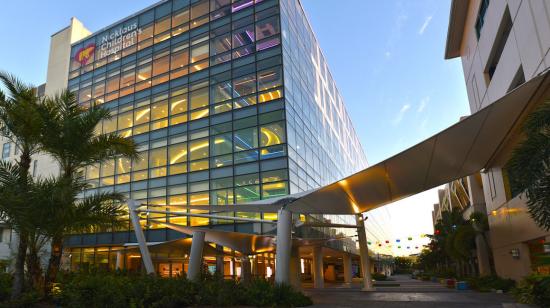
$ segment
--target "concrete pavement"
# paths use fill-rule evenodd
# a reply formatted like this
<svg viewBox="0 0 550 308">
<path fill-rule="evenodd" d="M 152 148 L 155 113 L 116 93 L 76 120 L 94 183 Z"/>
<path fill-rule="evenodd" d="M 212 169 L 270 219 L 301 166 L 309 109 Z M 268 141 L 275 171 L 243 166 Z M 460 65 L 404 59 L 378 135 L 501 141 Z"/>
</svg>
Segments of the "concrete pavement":
<svg viewBox="0 0 550 308">
<path fill-rule="evenodd" d="M 447 307 L 504 308 L 528 307 L 524 305 L 515 304 L 515 301 L 509 295 L 492 293 L 481 293 L 474 291 L 459 291 L 447 288 L 438 283 L 415 280 L 403 275 L 398 275 L 391 277 L 392 281 L 376 283 L 376 291 L 372 292 L 361 292 L 358 285 L 353 284 L 351 288 L 344 288 L 338 285 L 333 285 L 327 284 L 325 289 L 318 290 L 305 287 L 304 292 L 312 298 L 315 307 L 426 307 L 430 308 Z"/>
</svg>

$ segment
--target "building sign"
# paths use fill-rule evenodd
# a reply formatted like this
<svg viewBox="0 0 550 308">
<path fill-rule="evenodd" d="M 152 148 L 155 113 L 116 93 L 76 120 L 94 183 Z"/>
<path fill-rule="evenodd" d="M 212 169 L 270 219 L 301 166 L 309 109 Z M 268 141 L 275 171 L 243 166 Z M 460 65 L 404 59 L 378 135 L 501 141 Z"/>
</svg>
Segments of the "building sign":
<svg viewBox="0 0 550 308">
<path fill-rule="evenodd" d="M 129 25 L 123 26 L 101 37 L 100 40 L 99 53 L 97 58 L 101 59 L 110 55 L 117 53 L 123 49 L 131 46 L 136 44 L 138 34 L 141 34 L 142 30 L 138 26 L 137 21 Z"/>
<path fill-rule="evenodd" d="M 83 66 L 87 64 L 89 60 L 93 58 L 94 52 L 96 47 L 95 43 L 91 43 L 86 46 L 79 49 L 75 55 L 74 59 Z"/>
<path fill-rule="evenodd" d="M 117 53 L 123 49 L 134 45 L 137 41 L 137 37 L 142 31 L 138 26 L 137 21 L 129 25 L 122 26 L 109 33 L 104 35 L 99 38 L 99 48 L 95 43 L 91 43 L 79 49 L 73 59 L 82 65 L 88 64 L 93 58 L 94 54 L 97 50 L 97 55 L 96 59 L 98 60 Z"/>
</svg>

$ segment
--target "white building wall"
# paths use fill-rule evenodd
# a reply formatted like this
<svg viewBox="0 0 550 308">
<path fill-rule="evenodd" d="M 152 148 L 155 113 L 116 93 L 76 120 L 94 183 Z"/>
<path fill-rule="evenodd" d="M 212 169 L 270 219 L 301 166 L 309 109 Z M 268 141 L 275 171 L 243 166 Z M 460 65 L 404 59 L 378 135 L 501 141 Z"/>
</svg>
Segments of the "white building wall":
<svg viewBox="0 0 550 308">
<path fill-rule="evenodd" d="M 510 91 L 516 75 L 521 67 L 526 81 L 545 71 L 550 65 L 550 1 L 540 0 L 491 0 L 485 17 L 485 21 L 478 40 L 475 27 L 481 0 L 470 0 L 461 47 L 461 57 L 471 112 L 475 112 L 492 103 Z M 496 269 L 499 275 L 518 279 L 529 273 L 529 255 L 526 242 L 550 235 L 537 227 L 528 215 L 524 200 L 517 197 L 508 201 L 502 170 L 499 166 L 482 173 L 485 200 L 490 221 L 492 234 L 491 238 L 494 251 Z M 512 28 L 491 81 L 485 71 L 490 58 L 491 51 L 498 38 L 499 27 L 508 8 L 512 22 Z M 510 253 L 511 249 L 519 249 L 521 253 L 520 260 L 512 260 Z"/>
</svg>

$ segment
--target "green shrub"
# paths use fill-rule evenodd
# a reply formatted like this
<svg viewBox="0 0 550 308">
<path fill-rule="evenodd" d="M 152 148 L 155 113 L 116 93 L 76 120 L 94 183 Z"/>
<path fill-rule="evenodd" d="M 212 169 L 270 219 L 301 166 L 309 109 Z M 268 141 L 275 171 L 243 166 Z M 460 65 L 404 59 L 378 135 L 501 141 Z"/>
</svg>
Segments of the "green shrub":
<svg viewBox="0 0 550 308">
<path fill-rule="evenodd" d="M 521 303 L 528 304 L 534 304 L 538 306 L 546 308 L 550 307 L 550 276 L 544 276 L 535 274 L 527 277 L 519 283 L 517 287 L 513 290 L 513 294 L 516 299 Z"/>
<path fill-rule="evenodd" d="M 115 274 L 109 273 L 95 273 L 68 274 L 60 278 L 59 289 L 56 301 L 64 307 L 169 307 L 200 306 L 231 306 L 284 307 L 307 306 L 313 304 L 308 297 L 286 285 L 275 285 L 264 279 L 254 279 L 245 283 L 236 282 L 232 280 L 224 280 L 219 277 L 207 276 L 195 281 L 190 281 L 182 277 L 174 278 L 161 278 L 152 276 Z"/>
<path fill-rule="evenodd" d="M 11 289 L 13 278 L 11 274 L 5 273 L 0 273 L 0 301 L 4 301 L 9 299 L 11 294 Z"/>
<path fill-rule="evenodd" d="M 471 289 L 476 290 L 482 292 L 488 292 L 492 290 L 501 290 L 504 292 L 509 292 L 515 285 L 515 281 L 511 279 L 504 279 L 497 276 L 483 276 L 479 277 L 473 277 L 465 279 Z"/>
</svg>

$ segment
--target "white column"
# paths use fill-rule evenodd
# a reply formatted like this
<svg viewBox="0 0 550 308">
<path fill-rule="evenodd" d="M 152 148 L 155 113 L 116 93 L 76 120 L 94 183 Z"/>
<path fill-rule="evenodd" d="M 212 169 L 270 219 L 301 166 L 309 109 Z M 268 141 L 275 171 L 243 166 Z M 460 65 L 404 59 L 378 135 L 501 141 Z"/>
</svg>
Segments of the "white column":
<svg viewBox="0 0 550 308">
<path fill-rule="evenodd" d="M 115 269 L 118 270 L 122 270 L 124 266 L 124 255 L 122 251 L 117 251 L 116 254 L 116 264 Z"/>
<path fill-rule="evenodd" d="M 344 277 L 344 281 L 347 286 L 351 286 L 352 280 L 352 259 L 350 254 L 344 252 L 343 257 L 343 265 Z"/>
<path fill-rule="evenodd" d="M 155 275 L 155 272 L 151 257 L 146 243 L 144 234 L 139 221 L 139 217 L 136 211 L 138 208 L 138 204 L 136 204 L 134 200 L 130 199 L 128 200 L 129 214 L 130 218 L 132 222 L 140 250 L 142 261 L 145 267 L 147 274 Z"/>
<path fill-rule="evenodd" d="M 366 231 L 364 221 L 362 217 L 362 214 L 358 214 L 357 217 L 358 233 L 360 252 L 360 258 L 363 281 L 362 291 L 370 291 L 374 290 L 372 282 L 372 278 L 370 270 L 370 261 L 368 253 L 368 248 L 366 235 Z"/>
<path fill-rule="evenodd" d="M 313 261 L 312 259 L 313 272 L 314 288 L 324 288 L 324 271 L 323 258 L 322 247 L 320 246 L 314 246 L 313 249 Z"/>
<path fill-rule="evenodd" d="M 188 270 L 187 277 L 189 280 L 193 280 L 199 277 L 201 273 L 202 261 L 202 256 L 204 244 L 205 235 L 205 231 L 194 231 L 193 234 L 191 249 Z"/>
<path fill-rule="evenodd" d="M 275 282 L 279 284 L 290 284 L 290 262 L 292 243 L 291 233 L 292 217 L 292 213 L 283 208 L 278 211 L 277 231 L 276 246 L 276 255 Z"/>
</svg>

